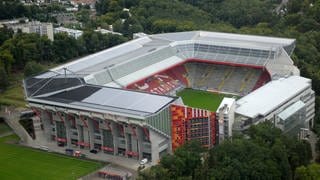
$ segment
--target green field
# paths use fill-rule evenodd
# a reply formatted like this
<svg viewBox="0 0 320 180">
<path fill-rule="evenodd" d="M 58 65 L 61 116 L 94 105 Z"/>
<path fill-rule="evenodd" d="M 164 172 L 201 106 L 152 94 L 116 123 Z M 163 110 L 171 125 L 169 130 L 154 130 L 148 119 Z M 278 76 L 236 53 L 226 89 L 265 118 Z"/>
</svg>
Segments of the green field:
<svg viewBox="0 0 320 180">
<path fill-rule="evenodd" d="M 90 161 L 78 159 L 66 156 L 49 153 L 41 151 L 19 146 L 14 144 L 9 144 L 5 142 L 13 142 L 19 139 L 15 136 L 8 136 L 0 139 L 0 179 L 55 179 L 59 180 L 64 179 L 76 179 L 89 173 L 93 171 L 102 166 L 102 164 L 97 162 Z"/>
<path fill-rule="evenodd" d="M 176 94 L 181 97 L 183 101 L 184 104 L 188 106 L 197 108 L 206 109 L 212 111 L 216 111 L 224 97 L 226 97 L 227 96 L 223 94 L 219 94 L 205 91 L 196 90 L 192 89 L 185 89 L 181 91 Z"/>
</svg>

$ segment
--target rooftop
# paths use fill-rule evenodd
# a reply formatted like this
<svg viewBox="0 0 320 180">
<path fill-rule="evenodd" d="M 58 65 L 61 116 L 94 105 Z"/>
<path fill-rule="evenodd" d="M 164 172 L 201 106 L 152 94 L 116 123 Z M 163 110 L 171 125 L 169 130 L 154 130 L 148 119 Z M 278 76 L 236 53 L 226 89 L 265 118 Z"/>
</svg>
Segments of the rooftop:
<svg viewBox="0 0 320 180">
<path fill-rule="evenodd" d="M 224 114 L 228 114 L 228 113 L 230 109 L 234 104 L 236 101 L 234 98 L 228 98 L 227 97 L 223 98 L 223 99 L 219 106 L 217 110 L 217 112 L 226 105 L 228 108 L 226 112 L 224 112 Z"/>
<path fill-rule="evenodd" d="M 300 93 L 307 88 L 311 86 L 311 80 L 309 79 L 298 76 L 290 76 L 290 77 L 272 81 L 238 100 L 236 104 L 236 113 L 237 113 L 250 118 L 254 118 L 260 115 L 265 116 L 269 113 L 278 108 L 283 104 L 293 97 Z"/>
<path fill-rule="evenodd" d="M 90 110 L 94 112 L 109 113 L 130 116 L 137 118 L 145 117 L 154 113 L 156 113 L 163 108 L 176 99 L 174 97 L 151 94 L 134 91 L 97 86 L 89 85 L 84 85 L 71 89 L 62 91 L 52 94 L 51 93 L 39 96 L 29 98 L 29 101 L 51 105 L 67 107 L 77 109 Z"/>
<path fill-rule="evenodd" d="M 95 73 L 107 70 L 112 78 L 109 82 L 97 85 L 103 85 L 113 81 L 121 81 L 124 77 L 129 76 L 135 77 L 134 73 L 140 70 L 148 68 L 153 68 L 153 64 L 164 62 L 168 59 L 175 56 L 183 60 L 192 59 L 198 59 L 207 60 L 215 62 L 227 62 L 235 64 L 242 64 L 263 67 L 269 62 L 276 62 L 280 56 L 281 52 L 285 51 L 290 55 L 295 43 L 294 39 L 281 38 L 234 34 L 199 31 L 189 31 L 191 32 L 168 33 L 142 36 L 139 38 L 103 51 L 81 58 L 77 60 L 52 69 L 54 71 L 62 73 L 64 68 L 68 69 L 72 72 L 79 74 L 91 76 Z M 126 80 L 124 86 L 131 84 Z M 93 82 L 90 78 L 84 78 Z M 292 60 L 287 56 L 288 61 Z M 159 71 L 164 70 L 160 67 Z"/>
</svg>

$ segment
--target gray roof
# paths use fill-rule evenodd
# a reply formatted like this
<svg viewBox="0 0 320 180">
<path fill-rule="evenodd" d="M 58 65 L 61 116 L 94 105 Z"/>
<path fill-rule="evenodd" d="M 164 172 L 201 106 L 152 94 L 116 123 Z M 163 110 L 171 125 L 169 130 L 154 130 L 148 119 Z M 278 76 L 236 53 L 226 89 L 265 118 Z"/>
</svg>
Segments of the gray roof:
<svg viewBox="0 0 320 180">
<path fill-rule="evenodd" d="M 78 87 L 53 94 L 44 95 L 28 98 L 28 101 L 33 102 L 51 105 L 60 106 L 77 109 L 90 110 L 94 112 L 99 112 L 117 114 L 128 116 L 131 116 L 135 118 L 143 118 L 158 112 L 176 99 L 175 97 L 152 94 L 122 89 L 95 86 L 87 85 L 83 85 L 85 86 Z"/>
<path fill-rule="evenodd" d="M 298 76 L 290 76 L 290 77 L 272 81 L 238 100 L 237 102 L 236 113 L 240 114 L 247 117 L 254 118 L 260 115 L 265 116 L 269 113 L 275 110 L 292 98 L 311 86 L 311 80 L 309 79 Z"/>
<path fill-rule="evenodd" d="M 79 59 L 52 69 L 52 70 L 63 74 L 63 68 L 67 68 L 71 72 L 85 76 L 90 76 L 90 78 L 83 77 L 86 81 L 95 82 L 99 85 L 106 84 L 124 77 L 142 69 L 165 60 L 173 56 L 177 56 L 184 60 L 189 59 L 198 59 L 207 60 L 215 62 L 227 62 L 237 64 L 244 64 L 263 67 L 270 61 L 276 61 L 282 51 L 286 51 L 290 55 L 295 43 L 295 39 L 292 39 L 235 34 L 200 31 L 192 31 L 188 32 L 168 33 L 162 34 L 148 35 L 128 42 Z M 108 76 L 106 80 L 93 80 L 92 75 L 101 71 L 108 71 Z M 98 83 L 103 81 L 103 84 Z"/>
</svg>

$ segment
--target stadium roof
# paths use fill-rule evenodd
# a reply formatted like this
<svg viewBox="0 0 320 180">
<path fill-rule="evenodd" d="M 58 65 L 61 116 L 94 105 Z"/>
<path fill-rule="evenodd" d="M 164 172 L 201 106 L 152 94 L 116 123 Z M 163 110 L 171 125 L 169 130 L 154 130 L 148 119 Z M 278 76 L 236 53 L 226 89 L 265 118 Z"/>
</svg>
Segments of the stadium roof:
<svg viewBox="0 0 320 180">
<path fill-rule="evenodd" d="M 298 94 L 302 92 L 306 89 L 311 86 L 311 80 L 309 79 L 298 76 L 290 76 L 290 77 L 272 81 L 256 90 L 245 96 L 237 101 L 236 113 L 237 113 L 250 118 L 254 118 L 260 115 L 265 116 L 276 109 L 280 107 Z"/>
<path fill-rule="evenodd" d="M 87 85 L 82 86 L 71 89 L 62 91 L 54 94 L 50 94 L 33 97 L 28 99 L 31 102 L 35 102 L 50 105 L 60 106 L 65 107 L 83 110 L 90 110 L 94 112 L 118 114 L 136 118 L 146 117 L 147 116 L 157 112 L 175 100 L 176 98 L 174 97 L 158 95 L 133 91 L 97 86 Z"/>
<path fill-rule="evenodd" d="M 228 108 L 228 110 L 224 112 L 224 114 L 228 114 L 230 109 L 231 109 L 231 105 L 232 107 L 236 101 L 234 98 L 232 98 L 224 97 L 217 110 L 218 113 L 221 107 L 222 108 L 226 105 Z"/>
<path fill-rule="evenodd" d="M 222 62 L 263 67 L 269 62 L 277 61 L 280 56 L 281 52 L 285 51 L 290 55 L 294 48 L 295 44 L 295 39 L 269 37 L 223 33 L 200 31 L 191 31 L 189 32 L 168 33 L 162 34 L 146 35 L 128 42 L 79 59 L 52 69 L 52 70 L 63 75 L 65 67 L 69 73 L 75 73 L 84 78 L 86 82 L 98 85 L 119 85 L 126 86 L 137 80 L 137 77 L 143 76 L 137 71 L 154 71 L 156 64 L 163 64 L 171 62 L 167 60 L 176 57 L 182 60 L 195 59 L 205 60 L 215 62 Z M 103 71 L 108 73 L 105 80 L 100 78 L 98 81 L 93 74 Z M 156 67 L 158 71 L 164 70 L 166 66 L 161 67 Z M 290 56 L 286 58 L 290 61 Z M 180 64 L 180 61 L 175 62 Z"/>
</svg>

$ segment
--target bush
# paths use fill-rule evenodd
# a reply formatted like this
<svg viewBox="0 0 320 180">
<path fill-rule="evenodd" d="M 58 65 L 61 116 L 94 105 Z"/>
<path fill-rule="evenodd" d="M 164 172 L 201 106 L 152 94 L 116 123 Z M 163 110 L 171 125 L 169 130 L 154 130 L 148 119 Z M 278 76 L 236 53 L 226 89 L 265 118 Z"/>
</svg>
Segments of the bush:
<svg viewBox="0 0 320 180">
<path fill-rule="evenodd" d="M 24 76 L 26 77 L 34 75 L 39 73 L 43 71 L 44 71 L 44 69 L 42 65 L 38 63 L 35 62 L 35 61 L 31 61 L 27 63 L 24 69 Z"/>
</svg>

